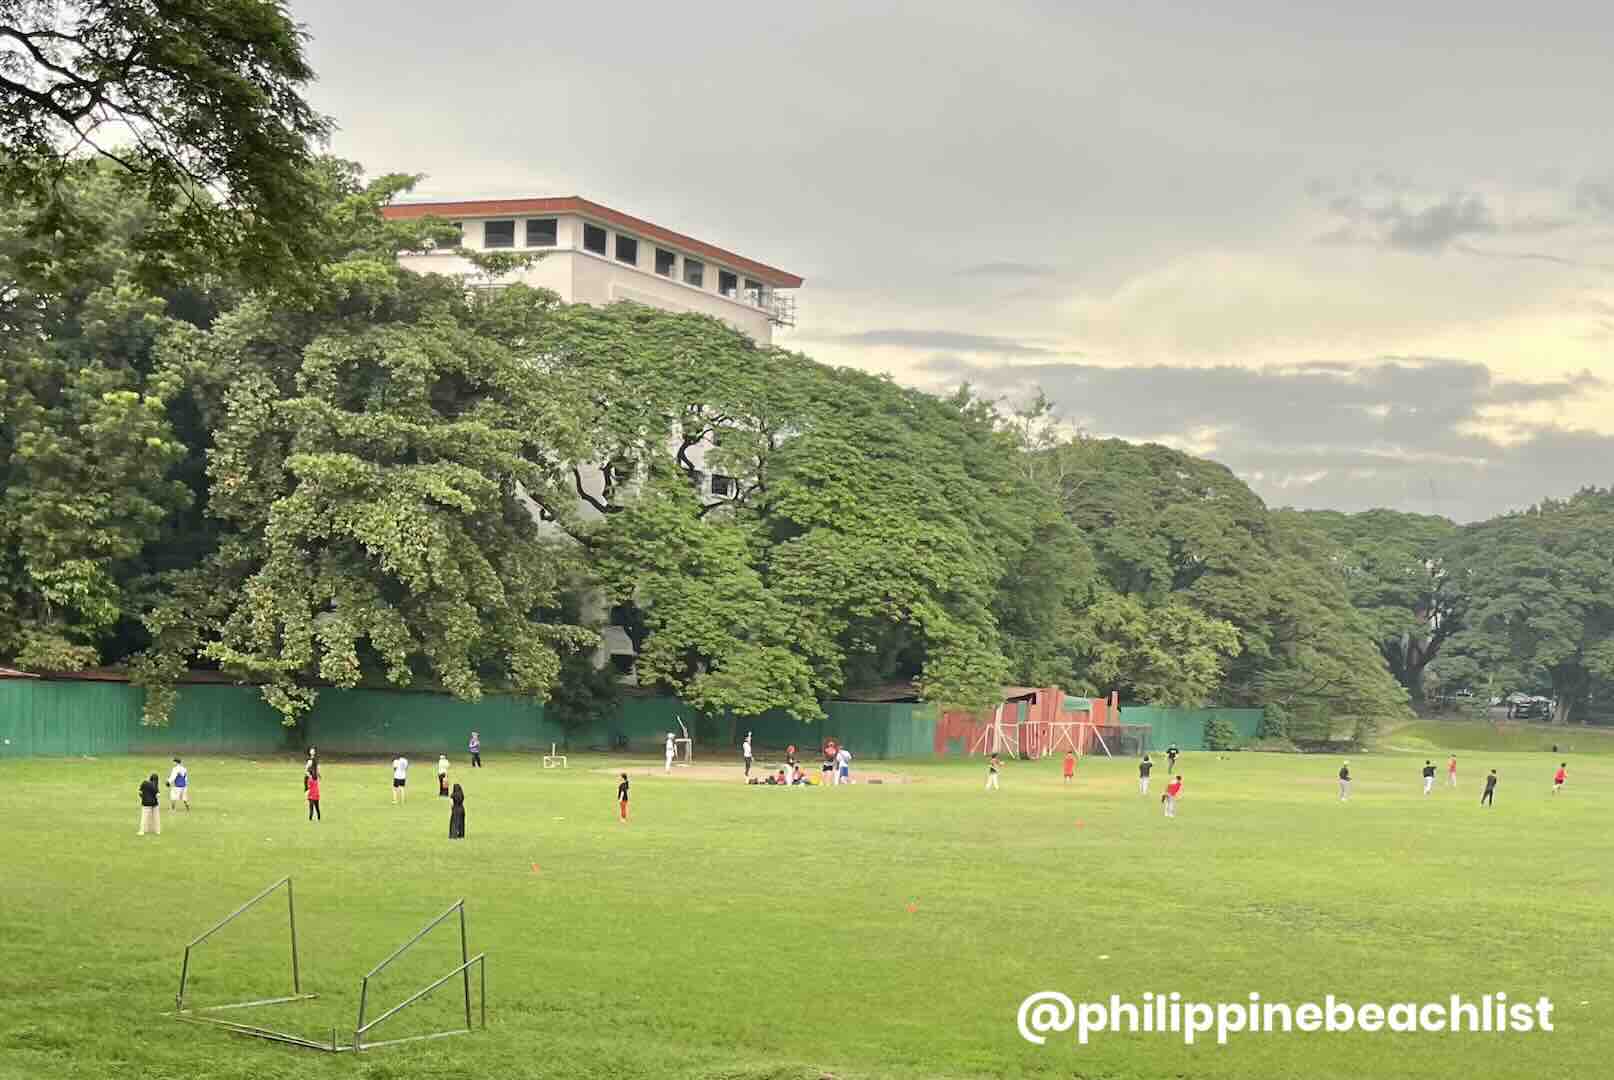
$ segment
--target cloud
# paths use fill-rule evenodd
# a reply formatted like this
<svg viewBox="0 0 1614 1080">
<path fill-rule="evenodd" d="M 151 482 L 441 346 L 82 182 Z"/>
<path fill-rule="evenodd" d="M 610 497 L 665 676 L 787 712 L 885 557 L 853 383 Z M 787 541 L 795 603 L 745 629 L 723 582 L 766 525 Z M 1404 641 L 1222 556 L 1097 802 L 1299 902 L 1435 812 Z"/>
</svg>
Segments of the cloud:
<svg viewBox="0 0 1614 1080">
<path fill-rule="evenodd" d="M 1058 270 L 1051 266 L 1033 263 L 1005 261 L 996 261 L 977 264 L 963 268 L 958 272 L 959 276 L 983 277 L 1038 278 L 1048 278 L 1057 276 Z"/>
<path fill-rule="evenodd" d="M 1324 243 L 1356 242 L 1376 244 L 1398 250 L 1422 253 L 1440 253 L 1464 237 L 1492 234 L 1500 230 L 1495 215 L 1482 197 L 1458 193 L 1417 209 L 1410 209 L 1399 196 L 1379 205 L 1371 205 L 1355 195 L 1337 196 L 1329 204 L 1329 209 L 1346 223 L 1320 236 Z"/>
<path fill-rule="evenodd" d="M 1535 418 L 1538 411 L 1610 390 L 1611 382 L 1588 371 L 1539 382 L 1500 381 L 1485 365 L 1456 359 L 1391 358 L 1350 369 L 1314 364 L 1263 368 L 1174 366 L 1108 367 L 1083 363 L 1041 362 L 1010 368 L 947 369 L 946 374 L 1016 398 L 1040 386 L 1067 419 L 1094 434 L 1165 443 L 1223 461 L 1273 504 L 1350 509 L 1390 506 L 1472 520 L 1528 505 L 1544 496 L 1568 494 L 1581 486 L 1614 482 L 1614 436 L 1564 427 Z"/>
<path fill-rule="evenodd" d="M 893 329 L 878 329 L 859 332 L 826 336 L 816 339 L 847 345 L 922 350 L 932 349 L 971 353 L 985 353 L 1010 356 L 1054 356 L 1067 354 L 1062 350 L 1052 349 L 1004 337 L 937 330 Z M 804 340 L 814 340 L 810 335 L 803 335 Z"/>
</svg>

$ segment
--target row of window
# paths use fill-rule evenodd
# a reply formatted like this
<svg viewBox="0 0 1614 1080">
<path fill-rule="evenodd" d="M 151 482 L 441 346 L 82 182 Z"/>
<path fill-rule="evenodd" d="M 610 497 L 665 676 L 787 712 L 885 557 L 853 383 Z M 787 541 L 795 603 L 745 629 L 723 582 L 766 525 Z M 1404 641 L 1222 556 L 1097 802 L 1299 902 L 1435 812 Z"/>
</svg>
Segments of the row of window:
<svg viewBox="0 0 1614 1080">
<path fill-rule="evenodd" d="M 528 248 L 556 247 L 558 242 L 558 221 L 554 218 L 525 218 L 524 246 Z M 513 219 L 487 220 L 483 224 L 483 247 L 489 249 L 510 249 L 516 246 L 517 221 Z M 609 256 L 607 231 L 599 225 L 583 223 L 583 249 L 602 256 Z M 617 234 L 614 256 L 618 261 L 638 266 L 639 239 L 625 234 Z M 706 266 L 703 262 L 686 256 L 683 263 L 683 283 L 705 289 Z M 655 251 L 654 272 L 661 276 L 671 278 L 675 275 L 677 260 L 676 252 L 657 247 Z M 737 298 L 741 283 L 736 273 L 718 268 L 717 273 L 717 292 L 726 297 Z M 746 277 L 744 287 L 748 301 L 761 305 L 766 293 L 765 284 Z M 450 241 L 447 246 L 458 246 L 458 241 Z"/>
</svg>

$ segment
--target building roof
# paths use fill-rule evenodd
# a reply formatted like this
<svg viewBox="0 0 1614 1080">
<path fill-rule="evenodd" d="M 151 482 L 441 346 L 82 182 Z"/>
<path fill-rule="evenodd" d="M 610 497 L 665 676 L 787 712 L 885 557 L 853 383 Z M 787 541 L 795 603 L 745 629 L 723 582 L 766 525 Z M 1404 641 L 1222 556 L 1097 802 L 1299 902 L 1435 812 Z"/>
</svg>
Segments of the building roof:
<svg viewBox="0 0 1614 1080">
<path fill-rule="evenodd" d="M 400 203 L 384 207 L 383 214 L 387 219 L 400 220 L 432 216 L 457 219 L 544 214 L 576 214 L 721 262 L 777 288 L 799 288 L 803 283 L 802 277 L 739 255 L 577 196 L 536 198 Z"/>
</svg>

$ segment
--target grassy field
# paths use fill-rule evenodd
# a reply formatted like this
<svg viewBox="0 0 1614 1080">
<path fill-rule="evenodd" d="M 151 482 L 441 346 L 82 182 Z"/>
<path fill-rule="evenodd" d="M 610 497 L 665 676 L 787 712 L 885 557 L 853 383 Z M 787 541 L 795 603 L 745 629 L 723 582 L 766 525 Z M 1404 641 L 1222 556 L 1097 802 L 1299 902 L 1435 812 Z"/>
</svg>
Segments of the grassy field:
<svg viewBox="0 0 1614 1080">
<path fill-rule="evenodd" d="M 447 808 L 420 761 L 405 806 L 389 804 L 389 771 L 380 761 L 327 764 L 322 824 L 306 822 L 298 760 L 194 759 L 194 811 L 164 816 L 162 837 L 137 838 L 137 783 L 160 759 L 37 760 L 0 762 L 7 881 L 0 913 L 0 1077 L 165 1078 L 775 1077 L 1520 1077 L 1605 1075 L 1614 1046 L 1614 845 L 1608 839 L 1614 757 L 1571 758 L 1570 788 L 1551 798 L 1544 754 L 1464 754 L 1460 789 L 1419 795 L 1420 755 L 1361 755 L 1352 801 L 1336 801 L 1333 759 L 1272 755 L 1185 755 L 1186 797 L 1174 822 L 1137 793 L 1133 763 L 1088 761 L 1067 789 L 1054 762 L 1007 764 L 1001 792 L 983 792 L 980 762 L 875 764 L 910 781 L 827 790 L 773 790 L 637 767 L 631 826 L 614 821 L 614 760 L 573 758 L 569 771 L 542 771 L 536 759 L 491 756 L 484 771 L 454 770 L 468 791 L 468 840 L 447 841 Z M 360 975 L 456 898 L 467 897 L 472 951 L 488 951 L 489 1030 L 355 1056 L 314 1054 L 169 1020 L 184 942 L 284 873 L 294 874 L 304 982 L 319 1000 L 247 1011 L 247 1019 L 320 1037 L 351 1036 Z M 1016 1034 L 1016 1006 L 1034 990 L 1060 990 L 1078 1001 L 1176 991 L 1195 999 L 1430 1001 L 1495 992 L 1555 1002 L 1552 1034 L 1271 1034 L 1187 1047 L 1175 1035 L 1098 1035 L 1084 1048 L 1069 1034 L 1032 1047 Z M 289 985 L 284 905 L 247 916 L 197 952 L 193 998 L 201 1004 L 283 993 Z M 458 941 L 443 927 L 373 990 L 384 1007 L 458 963 Z M 452 1024 L 462 1004 L 449 987 L 374 1034 L 402 1036 Z M 1494 811 L 1477 806 L 1482 769 L 1503 776 Z"/>
</svg>

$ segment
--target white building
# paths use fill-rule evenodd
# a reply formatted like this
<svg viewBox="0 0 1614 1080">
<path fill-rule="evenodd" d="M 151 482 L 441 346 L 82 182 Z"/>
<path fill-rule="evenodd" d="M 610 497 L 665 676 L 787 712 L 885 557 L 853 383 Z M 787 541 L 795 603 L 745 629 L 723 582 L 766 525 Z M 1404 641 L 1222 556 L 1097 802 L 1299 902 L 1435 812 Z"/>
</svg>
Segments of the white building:
<svg viewBox="0 0 1614 1080">
<path fill-rule="evenodd" d="M 773 326 L 794 326 L 794 291 L 804 280 L 798 276 L 576 196 L 543 198 L 403 203 L 385 207 L 384 216 L 394 220 L 434 216 L 460 225 L 460 248 L 480 251 L 539 252 L 545 257 L 508 279 L 551 290 L 565 302 L 601 305 L 626 300 L 676 312 L 699 312 L 720 318 L 764 346 L 771 343 Z M 476 269 L 451 246 L 404 256 L 401 263 L 414 271 L 450 274 L 473 274 Z"/>
<path fill-rule="evenodd" d="M 543 257 L 504 280 L 551 290 L 565 302 L 601 305 L 627 300 L 673 312 L 695 312 L 717 317 L 762 345 L 771 344 L 773 327 L 795 325 L 794 290 L 804 283 L 798 276 L 576 196 L 543 198 L 401 203 L 384 208 L 384 216 L 392 221 L 433 216 L 460 226 L 460 244 L 401 256 L 402 265 L 417 272 L 475 276 L 479 270 L 459 253 L 464 250 L 542 253 Z M 705 444 L 689 448 L 704 500 L 715 501 L 738 496 L 741 480 L 705 471 Z M 603 645 L 595 657 L 598 665 L 612 662 L 627 675 L 636 649 L 621 626 L 602 625 Z M 587 495 L 599 498 L 604 490 L 603 470 L 595 466 L 581 471 L 580 482 Z M 585 618 L 594 623 L 609 623 L 603 597 L 591 596 Z M 601 517 L 587 498 L 580 498 L 578 509 L 583 520 Z"/>
</svg>

